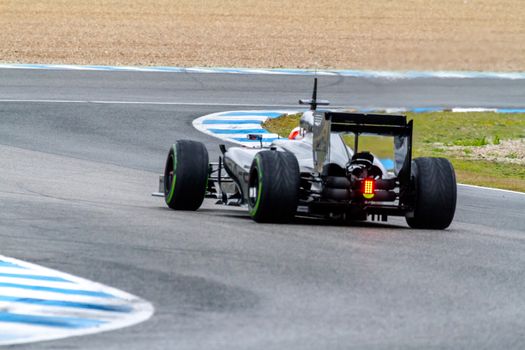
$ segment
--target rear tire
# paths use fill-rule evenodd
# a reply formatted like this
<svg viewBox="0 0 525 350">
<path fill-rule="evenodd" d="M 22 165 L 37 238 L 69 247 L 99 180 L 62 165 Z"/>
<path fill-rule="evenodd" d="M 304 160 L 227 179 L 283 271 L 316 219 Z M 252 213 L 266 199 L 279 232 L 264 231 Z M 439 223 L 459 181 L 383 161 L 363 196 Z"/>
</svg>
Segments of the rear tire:
<svg viewBox="0 0 525 350">
<path fill-rule="evenodd" d="M 164 177 L 164 190 L 166 203 L 171 209 L 180 210 L 197 210 L 201 205 L 204 199 L 206 191 L 208 176 L 208 153 L 203 143 L 189 140 L 178 140 L 170 149 L 166 162 Z"/>
<path fill-rule="evenodd" d="M 300 173 L 298 161 L 292 153 L 276 151 L 262 151 L 257 153 L 252 163 L 250 171 L 248 200 L 249 214 L 256 222 L 270 222 L 279 223 L 288 222 L 292 220 L 296 213 L 298 203 L 299 195 Z"/>
<path fill-rule="evenodd" d="M 424 229 L 446 229 L 451 223 L 455 213 L 457 193 L 457 188 L 455 174 L 452 164 L 446 158 L 417 158 L 412 163 L 412 174 L 415 188 L 414 217 L 405 217 L 408 225 L 413 228 Z"/>
</svg>

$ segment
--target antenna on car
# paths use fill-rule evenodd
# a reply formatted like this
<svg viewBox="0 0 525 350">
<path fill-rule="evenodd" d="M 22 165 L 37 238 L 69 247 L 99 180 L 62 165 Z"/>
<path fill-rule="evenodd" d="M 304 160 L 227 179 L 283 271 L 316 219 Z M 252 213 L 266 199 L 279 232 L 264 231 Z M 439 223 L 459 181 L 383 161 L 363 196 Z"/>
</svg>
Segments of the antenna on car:
<svg viewBox="0 0 525 350">
<path fill-rule="evenodd" d="M 316 76 L 314 79 L 314 85 L 311 99 L 301 99 L 299 100 L 299 104 L 304 105 L 310 105 L 310 109 L 311 111 L 315 111 L 317 107 L 317 106 L 324 105 L 329 105 L 329 101 L 325 100 L 317 100 L 317 85 L 318 79 Z"/>
</svg>

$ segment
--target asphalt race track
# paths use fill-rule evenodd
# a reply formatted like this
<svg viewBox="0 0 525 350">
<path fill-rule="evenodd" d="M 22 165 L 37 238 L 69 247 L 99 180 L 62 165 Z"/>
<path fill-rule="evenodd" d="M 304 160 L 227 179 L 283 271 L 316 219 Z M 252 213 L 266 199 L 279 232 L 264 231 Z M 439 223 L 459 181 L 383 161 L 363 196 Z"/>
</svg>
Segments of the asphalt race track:
<svg viewBox="0 0 525 350">
<path fill-rule="evenodd" d="M 198 212 L 177 212 L 167 209 L 162 200 L 149 196 L 156 188 L 169 146 L 178 137 L 204 141 L 212 159 L 218 155 L 218 140 L 197 132 L 191 125 L 192 120 L 207 113 L 239 109 L 294 106 L 298 98 L 310 95 L 311 78 L 295 76 L 0 70 L 0 254 L 32 262 L 112 286 L 153 302 L 156 312 L 150 320 L 130 328 L 76 338 L 11 347 L 17 349 L 312 349 L 525 348 L 525 195 L 460 186 L 456 219 L 447 231 L 423 231 L 409 229 L 402 219 L 391 219 L 388 224 L 372 223 L 345 227 L 312 220 L 301 220 L 289 225 L 254 224 L 243 210 L 214 206 L 210 200 Z M 524 107 L 525 80 L 455 79 L 390 80 L 324 77 L 320 81 L 320 98 L 330 99 L 336 105 L 396 107 L 429 106 L 452 107 Z"/>
</svg>

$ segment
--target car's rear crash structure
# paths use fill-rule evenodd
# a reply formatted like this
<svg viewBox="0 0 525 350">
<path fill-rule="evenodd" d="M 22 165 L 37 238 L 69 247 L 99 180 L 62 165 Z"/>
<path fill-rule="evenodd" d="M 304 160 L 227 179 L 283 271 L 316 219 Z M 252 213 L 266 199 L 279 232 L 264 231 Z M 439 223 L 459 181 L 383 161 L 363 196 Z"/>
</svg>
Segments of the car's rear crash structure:
<svg viewBox="0 0 525 350">
<path fill-rule="evenodd" d="M 315 83 L 313 99 L 300 102 L 311 104 L 311 109 L 303 114 L 301 121 L 304 137 L 300 140 L 278 139 L 268 147 L 253 148 L 220 146 L 221 155 L 216 163 L 209 163 L 207 150 L 202 143 L 188 140 L 178 140 L 170 149 L 160 187 L 166 202 L 170 208 L 178 210 L 197 210 L 205 197 L 215 198 L 218 204 L 246 205 L 250 215 L 256 222 L 288 222 L 296 215 L 351 220 L 365 220 L 369 218 L 386 221 L 388 216 L 404 216 L 409 226 L 416 228 L 443 229 L 449 226 L 454 216 L 456 203 L 456 181 L 453 167 L 446 158 L 419 158 L 412 160 L 412 139 L 413 123 L 401 115 L 366 114 L 316 110 L 317 105 L 326 103 L 317 100 Z M 360 149 L 359 140 L 361 135 L 378 135 L 394 137 L 394 172 L 388 172 L 373 154 Z M 344 144 L 343 134 L 354 134 L 353 149 Z M 256 139 L 260 135 L 249 135 Z"/>
</svg>

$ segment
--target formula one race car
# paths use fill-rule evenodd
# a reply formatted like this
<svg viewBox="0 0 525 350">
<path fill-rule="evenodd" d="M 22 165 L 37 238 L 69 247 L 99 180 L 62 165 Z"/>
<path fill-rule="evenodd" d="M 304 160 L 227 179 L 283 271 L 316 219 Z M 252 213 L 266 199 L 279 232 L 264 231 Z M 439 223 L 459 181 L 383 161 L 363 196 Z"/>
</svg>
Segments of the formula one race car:
<svg viewBox="0 0 525 350">
<path fill-rule="evenodd" d="M 198 210 L 205 197 L 217 199 L 217 204 L 247 206 L 250 216 L 257 222 L 288 222 L 296 216 L 304 216 L 350 220 L 379 219 L 386 222 L 388 216 L 404 216 L 410 227 L 430 229 L 446 229 L 454 217 L 456 202 L 456 182 L 454 170 L 450 162 L 443 158 L 417 158 L 412 161 L 412 136 L 413 122 L 400 115 L 352 113 L 317 109 L 317 105 L 328 105 L 327 101 L 317 101 L 317 79 L 315 79 L 312 99 L 299 101 L 303 104 L 309 104 L 311 109 L 303 113 L 300 121 L 302 138 L 298 140 L 280 139 L 273 141 L 269 147 L 252 148 L 220 146 L 221 155 L 216 163 L 209 163 L 207 150 L 202 143 L 188 140 L 178 140 L 171 148 L 167 158 L 164 175 L 160 180 L 160 191 L 169 207 L 176 210 Z M 393 138 L 394 163 L 392 171 L 388 172 L 374 154 L 360 148 L 360 138 L 366 135 L 380 135 Z M 353 135 L 353 149 L 347 146 L 342 135 Z M 248 135 L 251 139 L 260 140 L 262 135 Z"/>
</svg>

